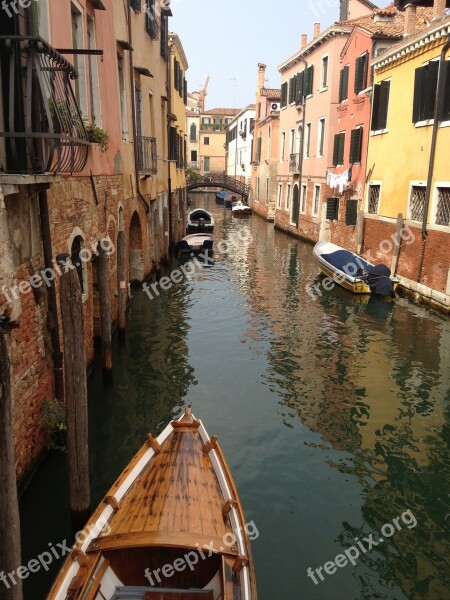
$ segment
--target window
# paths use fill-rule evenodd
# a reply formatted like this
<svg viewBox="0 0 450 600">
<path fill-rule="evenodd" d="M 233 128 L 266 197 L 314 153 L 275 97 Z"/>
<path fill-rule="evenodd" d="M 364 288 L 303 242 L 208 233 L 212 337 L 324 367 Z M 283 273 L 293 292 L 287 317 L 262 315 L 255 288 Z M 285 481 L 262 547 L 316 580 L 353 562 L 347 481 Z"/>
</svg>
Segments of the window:
<svg viewBox="0 0 450 600">
<path fill-rule="evenodd" d="M 271 128 L 269 125 L 268 131 L 267 142 L 267 146 L 266 157 L 269 161 L 270 160 L 271 154 Z"/>
<path fill-rule="evenodd" d="M 380 196 L 381 192 L 381 185 L 377 184 L 370 184 L 368 192 L 368 214 L 377 214 L 379 209 Z"/>
<path fill-rule="evenodd" d="M 204 170 L 205 172 L 209 172 L 210 170 L 210 157 L 205 157 L 204 160 Z"/>
<path fill-rule="evenodd" d="M 450 224 L 450 187 L 437 187 L 437 201 L 436 214 L 435 221 L 436 225 L 449 226 Z"/>
<path fill-rule="evenodd" d="M 268 204 L 269 198 L 269 185 L 270 181 L 268 177 L 266 179 L 266 188 L 265 192 L 266 204 Z"/>
<path fill-rule="evenodd" d="M 277 204 L 277 209 L 279 209 L 281 208 L 282 192 L 283 191 L 282 188 L 283 188 L 282 184 L 279 184 L 278 187 Z"/>
<path fill-rule="evenodd" d="M 80 236 L 76 236 L 72 242 L 71 251 L 71 262 L 75 267 L 79 280 L 82 294 L 84 292 L 84 285 L 83 266 L 85 262 L 82 257 L 83 243 L 83 238 Z"/>
<path fill-rule="evenodd" d="M 260 185 L 260 181 L 259 177 L 256 177 L 256 182 L 255 190 L 256 200 L 259 201 Z"/>
<path fill-rule="evenodd" d="M 413 113 L 413 122 L 415 123 L 426 120 L 434 119 L 435 106 L 437 91 L 437 84 L 439 65 L 439 61 L 432 61 L 420 68 L 416 69 L 415 74 Z"/>
<path fill-rule="evenodd" d="M 197 151 L 192 150 L 191 153 L 191 161 L 193 162 L 197 162 L 197 155 L 198 157 Z"/>
<path fill-rule="evenodd" d="M 287 103 L 287 95 L 288 89 L 287 91 L 288 83 L 289 82 L 284 82 L 281 86 L 281 100 L 280 104 L 281 108 L 286 107 Z"/>
<path fill-rule="evenodd" d="M 204 137 L 204 145 L 209 145 L 210 143 L 210 138 L 208 137 Z"/>
<path fill-rule="evenodd" d="M 154 40 L 158 40 L 158 23 L 155 12 L 155 0 L 146 0 L 145 21 L 145 29 L 150 38 Z"/>
<path fill-rule="evenodd" d="M 305 71 L 302 71 L 296 75 L 296 95 L 295 102 L 300 105 L 303 101 L 304 97 L 304 85 Z"/>
<path fill-rule="evenodd" d="M 86 84 L 86 71 L 85 56 L 74 54 L 72 58 L 75 67 L 78 73 L 78 78 L 74 80 L 75 96 L 83 117 L 88 115 L 87 105 Z M 74 50 L 85 48 L 83 25 L 83 18 L 82 14 L 75 5 L 71 3 L 71 16 L 72 38 L 72 47 Z"/>
<path fill-rule="evenodd" d="M 166 62 L 169 57 L 168 34 L 168 16 L 161 14 L 160 21 L 160 53 Z"/>
<path fill-rule="evenodd" d="M 282 132 L 281 137 L 281 147 L 280 160 L 281 162 L 285 160 L 285 140 L 286 136 L 285 132 Z"/>
<path fill-rule="evenodd" d="M 307 191 L 307 186 L 306 184 L 302 184 L 302 190 L 301 205 L 301 209 L 300 209 L 303 214 L 306 212 Z"/>
<path fill-rule="evenodd" d="M 128 131 L 127 113 L 126 104 L 125 79 L 124 72 L 124 62 L 122 56 L 118 55 L 117 57 L 118 65 L 118 71 L 119 93 L 120 111 L 121 117 L 122 139 L 127 141 Z"/>
<path fill-rule="evenodd" d="M 208 125 L 211 124 L 211 118 L 209 117 L 203 117 L 202 120 L 202 124 Z"/>
<path fill-rule="evenodd" d="M 357 225 L 357 219 L 358 199 L 348 199 L 346 203 L 346 212 L 345 221 L 346 225 L 353 226 Z"/>
<path fill-rule="evenodd" d="M 329 60 L 328 56 L 326 56 L 322 58 L 322 63 L 321 84 L 321 88 L 322 90 L 327 88 L 328 84 L 328 70 Z"/>
<path fill-rule="evenodd" d="M 220 118 L 214 118 L 214 124 L 219 125 L 223 124 L 222 123 L 222 119 Z"/>
<path fill-rule="evenodd" d="M 197 141 L 197 128 L 195 123 L 192 123 L 190 127 L 190 141 L 195 142 Z"/>
<path fill-rule="evenodd" d="M 366 52 L 361 56 L 356 59 L 354 89 L 355 93 L 358 93 L 362 91 L 367 88 L 368 62 L 368 53 Z"/>
<path fill-rule="evenodd" d="M 260 135 L 257 140 L 256 149 L 256 153 L 255 162 L 259 164 L 259 163 L 261 159 L 261 155 L 262 139 Z"/>
<path fill-rule="evenodd" d="M 287 184 L 286 193 L 285 210 L 289 212 L 290 206 L 291 186 L 291 184 L 289 183 Z"/>
<path fill-rule="evenodd" d="M 290 79 L 289 84 L 289 103 L 291 104 L 295 102 L 297 90 L 296 89 L 297 80 L 295 76 Z"/>
<path fill-rule="evenodd" d="M 344 165 L 344 158 L 345 136 L 345 131 L 335 135 L 334 139 L 333 162 L 333 166 Z"/>
<path fill-rule="evenodd" d="M 298 184 L 295 184 L 293 190 L 292 204 L 292 208 L 290 220 L 292 225 L 297 225 L 299 210 L 299 188 Z"/>
<path fill-rule="evenodd" d="M 381 131 L 387 129 L 387 120 L 390 89 L 390 80 L 386 80 L 374 85 L 373 103 L 372 120 L 371 127 L 372 131 Z"/>
<path fill-rule="evenodd" d="M 289 149 L 289 153 L 291 156 L 294 152 L 295 136 L 295 130 L 291 128 L 290 133 Z"/>
<path fill-rule="evenodd" d="M 339 202 L 339 198 L 337 197 L 331 197 L 327 199 L 326 219 L 329 220 L 338 220 Z"/>
<path fill-rule="evenodd" d="M 99 92 L 100 88 L 98 74 L 97 59 L 94 55 L 89 55 L 88 58 L 89 94 L 90 98 L 90 113 L 92 122 L 100 126 L 102 125 L 101 114 L 100 96 Z M 95 29 L 94 19 L 88 15 L 87 22 L 88 48 L 90 50 L 96 50 Z"/>
<path fill-rule="evenodd" d="M 426 190 L 426 186 L 422 185 L 412 185 L 410 195 L 408 211 L 409 217 L 412 220 L 421 222 L 423 220 Z"/>
<path fill-rule="evenodd" d="M 310 157 L 310 153 L 311 133 L 311 123 L 307 123 L 306 128 L 306 137 L 305 154 L 305 158 L 309 158 Z"/>
<path fill-rule="evenodd" d="M 314 197 L 313 210 L 313 214 L 317 216 L 319 212 L 320 198 L 320 194 L 321 186 L 319 185 L 315 185 L 314 188 Z"/>
<path fill-rule="evenodd" d="M 343 102 L 343 101 L 348 99 L 348 93 L 349 71 L 349 65 L 346 65 L 340 72 L 339 95 L 339 102 Z"/>
<path fill-rule="evenodd" d="M 351 164 L 360 163 L 361 161 L 362 140 L 363 136 L 363 127 L 359 127 L 351 131 L 350 150 L 349 161 Z"/>
<path fill-rule="evenodd" d="M 311 65 L 306 69 L 304 79 L 304 96 L 307 97 L 313 94 L 313 90 L 314 68 L 314 67 L 315 66 Z"/>
<path fill-rule="evenodd" d="M 318 156 L 322 157 L 324 154 L 325 129 L 325 118 L 321 118 L 320 120 L 319 118 L 318 135 Z"/>
</svg>

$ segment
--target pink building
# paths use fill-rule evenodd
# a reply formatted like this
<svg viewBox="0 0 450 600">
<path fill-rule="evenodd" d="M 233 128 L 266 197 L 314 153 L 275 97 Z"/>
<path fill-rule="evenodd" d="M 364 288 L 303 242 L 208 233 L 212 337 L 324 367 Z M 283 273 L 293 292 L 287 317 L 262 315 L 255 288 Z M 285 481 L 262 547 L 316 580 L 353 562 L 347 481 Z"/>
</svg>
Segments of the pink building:
<svg viewBox="0 0 450 600">
<path fill-rule="evenodd" d="M 258 68 L 258 78 L 256 94 L 256 115 L 253 136 L 253 146 L 251 190 L 249 201 L 255 212 L 271 221 L 274 219 L 277 189 L 276 179 L 279 156 L 279 147 L 278 143 L 279 137 L 280 89 L 264 88 L 264 82 L 266 65 L 259 63 Z"/>
<path fill-rule="evenodd" d="M 313 39 L 308 43 L 306 34 L 301 36 L 301 50 L 278 66 L 282 77 L 280 124 L 280 157 L 278 165 L 277 195 L 275 217 L 275 225 L 312 241 L 318 240 L 325 223 L 322 212 L 326 199 L 332 195 L 327 183 L 327 170 L 332 169 L 336 153 L 335 135 L 339 129 L 339 116 L 335 108 L 339 96 L 341 55 L 352 31 L 354 22 L 348 20 L 349 15 L 363 16 L 371 15 L 376 7 L 369 2 L 358 0 L 341 3 L 341 20 L 321 33 L 319 24 L 315 23 Z"/>
</svg>

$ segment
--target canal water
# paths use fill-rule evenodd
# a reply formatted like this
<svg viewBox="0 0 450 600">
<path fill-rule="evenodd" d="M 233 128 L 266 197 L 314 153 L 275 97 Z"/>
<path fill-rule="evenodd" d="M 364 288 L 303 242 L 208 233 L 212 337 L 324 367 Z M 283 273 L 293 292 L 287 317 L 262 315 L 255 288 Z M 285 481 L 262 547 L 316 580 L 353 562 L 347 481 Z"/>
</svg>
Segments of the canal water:
<svg viewBox="0 0 450 600">
<path fill-rule="evenodd" d="M 312 246 L 279 232 L 260 218 L 234 220 L 228 210 L 216 205 L 213 194 L 193 195 L 194 203 L 212 210 L 217 221 L 216 234 L 222 253 L 216 251 L 214 265 L 190 267 L 193 275 L 151 299 L 139 289 L 133 290 L 125 345 L 114 347 L 114 385 L 104 389 L 98 363 L 89 380 L 91 473 L 93 502 L 97 503 L 144 440 L 147 431 L 158 434 L 168 421 L 189 405 L 211 433 L 217 434 L 234 475 L 248 521 L 253 521 L 260 535 L 253 543 L 259 600 L 450 600 L 450 330 L 448 318 L 401 298 L 387 302 L 373 297 L 359 298 L 339 289 L 310 288 L 320 282 L 312 256 Z M 49 453 L 21 502 L 24 563 L 69 537 L 67 472 L 64 455 Z M 55 560 L 47 572 L 42 569 L 25 581 L 26 600 L 41 600 L 45 595 L 59 565 Z"/>
</svg>

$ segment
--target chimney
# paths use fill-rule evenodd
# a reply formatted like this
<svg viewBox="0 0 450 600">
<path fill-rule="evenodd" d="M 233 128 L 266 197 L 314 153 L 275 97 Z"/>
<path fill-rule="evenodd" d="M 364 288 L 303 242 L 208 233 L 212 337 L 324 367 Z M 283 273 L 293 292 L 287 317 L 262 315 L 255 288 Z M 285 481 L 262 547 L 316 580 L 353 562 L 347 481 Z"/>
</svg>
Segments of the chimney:
<svg viewBox="0 0 450 600">
<path fill-rule="evenodd" d="M 263 88 L 264 88 L 265 77 L 266 65 L 259 62 L 258 67 L 258 75 L 257 94 Z"/>
<path fill-rule="evenodd" d="M 439 19 L 443 17 L 445 17 L 446 4 L 446 0 L 434 0 L 433 7 L 433 19 Z"/>
<path fill-rule="evenodd" d="M 405 10 L 404 25 L 404 38 L 414 33 L 416 29 L 417 23 L 417 9 L 416 5 L 411 4 L 407 5 Z"/>
<path fill-rule="evenodd" d="M 316 39 L 320 34 L 320 23 L 314 23 L 314 39 Z M 445 0 L 444 0 L 444 4 L 445 4 Z M 434 0 L 436 1 L 438 0 Z"/>
<path fill-rule="evenodd" d="M 301 37 L 301 49 L 305 48 L 306 47 L 308 42 L 307 39 L 307 34 L 302 34 Z"/>
</svg>

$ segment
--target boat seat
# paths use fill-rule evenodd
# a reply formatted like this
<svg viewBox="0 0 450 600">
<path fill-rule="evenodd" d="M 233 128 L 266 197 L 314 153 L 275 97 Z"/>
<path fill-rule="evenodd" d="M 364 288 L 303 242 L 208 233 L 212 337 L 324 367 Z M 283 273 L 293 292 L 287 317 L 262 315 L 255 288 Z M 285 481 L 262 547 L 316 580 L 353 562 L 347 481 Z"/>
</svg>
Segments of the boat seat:
<svg viewBox="0 0 450 600">
<path fill-rule="evenodd" d="M 213 248 L 213 240 L 204 240 L 202 245 L 202 249 L 205 250 L 212 250 Z"/>
</svg>

